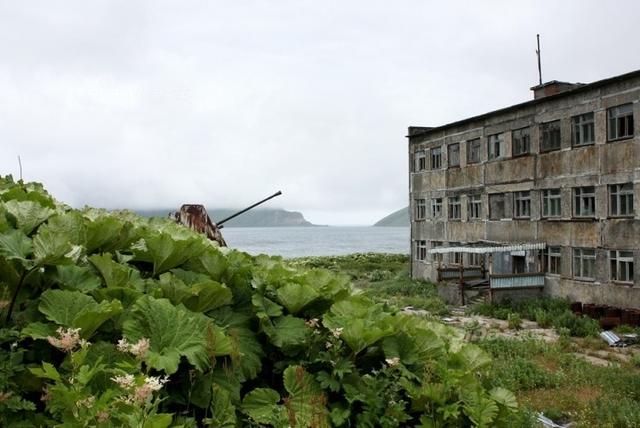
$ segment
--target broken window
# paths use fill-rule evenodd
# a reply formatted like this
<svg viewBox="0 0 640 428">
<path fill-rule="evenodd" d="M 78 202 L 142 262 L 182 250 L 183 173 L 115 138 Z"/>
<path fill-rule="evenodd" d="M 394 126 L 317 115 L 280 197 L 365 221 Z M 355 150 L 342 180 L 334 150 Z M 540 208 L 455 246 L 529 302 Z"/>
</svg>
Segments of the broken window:
<svg viewBox="0 0 640 428">
<path fill-rule="evenodd" d="M 457 220 L 461 219 L 461 204 L 459 196 L 453 196 L 448 198 L 448 215 L 449 219 L 453 220 Z"/>
<path fill-rule="evenodd" d="M 580 187 L 574 188 L 574 217 L 595 217 L 595 186 L 587 186 L 585 187 Z"/>
<path fill-rule="evenodd" d="M 417 240 L 415 241 L 416 245 L 415 244 L 416 252 L 416 260 L 421 261 L 427 260 L 426 259 L 427 251 L 427 247 L 426 240 Z"/>
<path fill-rule="evenodd" d="M 573 274 L 574 278 L 586 280 L 595 280 L 595 267 L 596 257 L 594 249 L 582 248 L 575 248 L 573 254 Z"/>
<path fill-rule="evenodd" d="M 519 192 L 514 192 L 514 209 L 515 207 L 514 217 L 519 218 L 529 218 L 531 215 L 531 197 L 529 191 L 523 191 Z"/>
<path fill-rule="evenodd" d="M 611 280 L 616 281 L 629 283 L 633 283 L 634 279 L 634 266 L 633 251 L 613 250 L 610 253 Z"/>
<path fill-rule="evenodd" d="M 594 119 L 594 113 L 592 112 L 572 117 L 572 128 L 571 137 L 573 146 L 591 145 L 595 142 Z"/>
<path fill-rule="evenodd" d="M 468 256 L 470 266 L 477 266 L 481 267 L 484 266 L 484 254 L 476 253 L 470 253 Z"/>
<path fill-rule="evenodd" d="M 459 252 L 451 252 L 453 253 L 449 253 L 449 261 L 451 264 L 455 264 L 459 265 L 463 264 L 463 253 Z M 461 243 L 457 242 L 450 242 L 448 247 L 459 247 Z"/>
<path fill-rule="evenodd" d="M 561 146 L 561 133 L 560 120 L 544 123 L 540 125 L 541 135 L 541 144 L 540 148 L 541 152 L 553 151 L 554 150 L 559 150 Z"/>
<path fill-rule="evenodd" d="M 633 104 L 631 103 L 607 109 L 608 121 L 608 139 L 613 140 L 632 137 L 634 133 Z"/>
<path fill-rule="evenodd" d="M 610 216 L 630 216 L 634 214 L 633 199 L 633 195 L 634 191 L 633 187 L 633 183 L 626 183 L 622 184 L 609 185 L 610 207 Z"/>
<path fill-rule="evenodd" d="M 488 159 L 490 160 L 497 159 L 501 158 L 504 154 L 503 143 L 503 139 L 502 134 L 495 134 L 488 137 Z"/>
<path fill-rule="evenodd" d="M 435 262 L 442 263 L 443 259 L 443 254 L 441 253 L 432 253 L 432 261 Z M 431 248 L 433 249 L 437 248 L 442 247 L 443 243 L 439 241 L 431 241 Z"/>
<path fill-rule="evenodd" d="M 431 217 L 434 218 L 440 218 L 442 214 L 442 198 L 433 198 L 435 199 L 431 199 Z"/>
<path fill-rule="evenodd" d="M 505 193 L 498 193 L 496 194 L 489 194 L 489 215 L 491 220 L 499 220 L 505 218 Z"/>
<path fill-rule="evenodd" d="M 415 202 L 415 220 L 424 220 L 426 216 L 426 200 L 424 199 L 416 199 Z"/>
<path fill-rule="evenodd" d="M 431 154 L 431 169 L 440 169 L 442 166 L 442 149 L 441 147 L 437 147 L 430 150 Z"/>
<path fill-rule="evenodd" d="M 530 153 L 530 128 L 528 127 L 523 128 L 512 131 L 512 146 L 513 156 L 523 155 Z"/>
<path fill-rule="evenodd" d="M 542 259 L 543 271 L 547 273 L 554 274 L 561 274 L 561 248 L 557 246 L 551 246 L 544 249 L 542 253 Z"/>
<path fill-rule="evenodd" d="M 475 194 L 473 195 L 469 195 L 468 199 L 469 201 L 468 211 L 469 219 L 481 219 L 482 209 L 481 194 Z"/>
<path fill-rule="evenodd" d="M 459 143 L 455 143 L 448 146 L 448 163 L 449 167 L 455 167 L 460 166 L 460 147 Z"/>
<path fill-rule="evenodd" d="M 480 163 L 480 156 L 481 144 L 480 137 L 472 140 L 467 141 L 467 164 L 476 163 Z"/>
<path fill-rule="evenodd" d="M 547 189 L 542 191 L 542 217 L 557 217 L 561 216 L 561 189 Z"/>
<path fill-rule="evenodd" d="M 418 172 L 426 170 L 426 154 L 424 150 L 420 150 L 415 152 L 414 157 L 414 172 Z"/>
</svg>

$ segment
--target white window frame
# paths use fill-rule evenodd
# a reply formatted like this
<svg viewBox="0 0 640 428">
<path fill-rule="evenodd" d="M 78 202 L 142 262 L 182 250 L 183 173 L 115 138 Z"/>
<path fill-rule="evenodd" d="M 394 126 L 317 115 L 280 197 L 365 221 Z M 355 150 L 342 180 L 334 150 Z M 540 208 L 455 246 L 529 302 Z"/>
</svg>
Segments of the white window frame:
<svg viewBox="0 0 640 428">
<path fill-rule="evenodd" d="M 435 147 L 430 150 L 430 167 L 433 171 L 434 170 L 442 169 L 442 148 L 440 145 L 439 147 Z"/>
<path fill-rule="evenodd" d="M 578 147 L 592 145 L 595 143 L 595 117 L 594 112 L 591 112 L 571 117 L 571 139 L 573 147 Z"/>
<path fill-rule="evenodd" d="M 441 253 L 432 253 L 432 262 L 442 263 L 443 261 L 443 254 Z M 431 241 L 431 248 L 434 249 L 443 246 L 443 242 L 439 241 Z"/>
<path fill-rule="evenodd" d="M 442 198 L 432 198 L 431 201 L 431 217 L 434 218 L 441 218 L 442 216 L 442 208 L 443 202 Z"/>
<path fill-rule="evenodd" d="M 596 213 L 596 197 L 595 186 L 586 186 L 580 187 L 573 188 L 574 204 L 574 217 L 589 218 L 594 218 Z"/>
<path fill-rule="evenodd" d="M 548 274 L 561 275 L 562 260 L 561 247 L 557 246 L 549 246 L 544 249 L 542 253 L 543 263 L 543 271 Z"/>
<path fill-rule="evenodd" d="M 542 217 L 549 218 L 560 217 L 562 213 L 562 200 L 561 189 L 557 188 L 555 189 L 546 189 L 542 190 Z M 557 208 L 557 214 L 555 211 L 553 208 Z"/>
<path fill-rule="evenodd" d="M 593 281 L 595 280 L 596 264 L 596 253 L 594 248 L 573 248 L 573 277 L 578 280 Z M 591 276 L 587 275 L 591 273 Z"/>
<path fill-rule="evenodd" d="M 482 194 L 472 194 L 468 196 L 468 216 L 470 220 L 476 220 L 482 218 Z"/>
<path fill-rule="evenodd" d="M 427 257 L 427 241 L 425 240 L 416 240 L 415 243 L 415 247 L 416 251 L 415 256 L 416 261 L 425 261 Z"/>
<path fill-rule="evenodd" d="M 633 251 L 629 250 L 609 250 L 610 266 L 610 278 L 612 281 L 629 284 L 634 284 L 634 260 Z"/>
<path fill-rule="evenodd" d="M 415 152 L 414 157 L 414 172 L 417 172 L 426 171 L 427 167 L 426 156 L 426 151 L 424 150 L 419 150 Z"/>
<path fill-rule="evenodd" d="M 613 141 L 622 139 L 633 138 L 635 130 L 634 127 L 633 103 L 628 103 L 607 109 L 607 133 L 608 141 Z"/>
<path fill-rule="evenodd" d="M 521 191 L 513 193 L 514 209 L 514 218 L 531 218 L 531 191 Z"/>
<path fill-rule="evenodd" d="M 626 217 L 634 215 L 634 188 L 633 183 L 621 183 L 621 184 L 608 185 L 609 193 L 609 215 L 613 217 Z M 626 212 L 622 212 L 621 208 L 624 204 L 626 208 Z"/>
<path fill-rule="evenodd" d="M 540 124 L 540 152 L 543 153 L 560 150 L 562 141 L 561 120 L 555 120 Z M 555 142 L 557 133 L 557 142 Z M 553 145 L 550 144 L 553 142 Z"/>
<path fill-rule="evenodd" d="M 487 139 L 488 143 L 487 147 L 488 159 L 491 160 L 496 160 L 500 159 L 504 156 L 503 137 L 502 133 L 495 134 L 489 135 Z"/>
<path fill-rule="evenodd" d="M 448 198 L 448 220 L 461 220 L 461 203 L 460 196 L 452 196 Z"/>
</svg>

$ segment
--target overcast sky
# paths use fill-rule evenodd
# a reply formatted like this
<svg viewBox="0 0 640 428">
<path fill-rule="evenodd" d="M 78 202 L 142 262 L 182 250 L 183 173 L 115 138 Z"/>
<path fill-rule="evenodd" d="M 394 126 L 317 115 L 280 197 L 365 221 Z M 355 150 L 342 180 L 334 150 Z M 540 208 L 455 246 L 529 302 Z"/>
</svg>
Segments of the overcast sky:
<svg viewBox="0 0 640 428">
<path fill-rule="evenodd" d="M 90 205 L 111 208 L 177 208 L 185 202 L 203 203 L 209 207 L 242 207 L 281 189 L 285 194 L 268 205 L 302 212 L 312 222 L 322 224 L 369 224 L 407 204 L 408 192 L 406 128 L 410 125 L 434 126 L 531 99 L 530 87 L 537 82 L 535 35 L 541 33 L 543 79 L 588 82 L 640 69 L 640 57 L 637 47 L 640 1 L 498 1 L 494 2 L 360 1 L 91 1 L 0 1 L 0 174 L 18 175 L 17 155 L 21 155 L 25 179 L 40 181 L 59 199 L 75 206 Z"/>
</svg>

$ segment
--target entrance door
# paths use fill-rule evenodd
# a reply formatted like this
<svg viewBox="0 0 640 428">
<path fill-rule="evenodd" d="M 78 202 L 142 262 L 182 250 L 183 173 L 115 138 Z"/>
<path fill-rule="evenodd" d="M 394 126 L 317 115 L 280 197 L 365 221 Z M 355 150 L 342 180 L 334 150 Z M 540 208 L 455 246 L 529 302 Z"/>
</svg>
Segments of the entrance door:
<svg viewBox="0 0 640 428">
<path fill-rule="evenodd" d="M 526 271 L 526 263 L 525 256 L 512 256 L 512 261 L 513 273 L 525 273 Z"/>
</svg>

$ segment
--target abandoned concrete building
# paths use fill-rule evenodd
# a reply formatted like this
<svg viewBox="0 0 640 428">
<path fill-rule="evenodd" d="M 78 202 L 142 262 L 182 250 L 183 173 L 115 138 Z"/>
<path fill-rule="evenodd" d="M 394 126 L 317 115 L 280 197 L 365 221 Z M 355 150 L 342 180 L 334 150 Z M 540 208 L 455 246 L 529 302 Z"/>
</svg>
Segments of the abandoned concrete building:
<svg viewBox="0 0 640 428">
<path fill-rule="evenodd" d="M 492 295 L 534 291 L 587 303 L 598 303 L 627 308 L 640 308 L 640 203 L 640 134 L 636 119 L 640 117 L 640 70 L 588 84 L 576 84 L 554 81 L 533 87 L 534 100 L 437 127 L 409 127 L 412 277 L 433 280 L 460 280 L 461 287 L 467 278 L 484 278 Z"/>
</svg>

